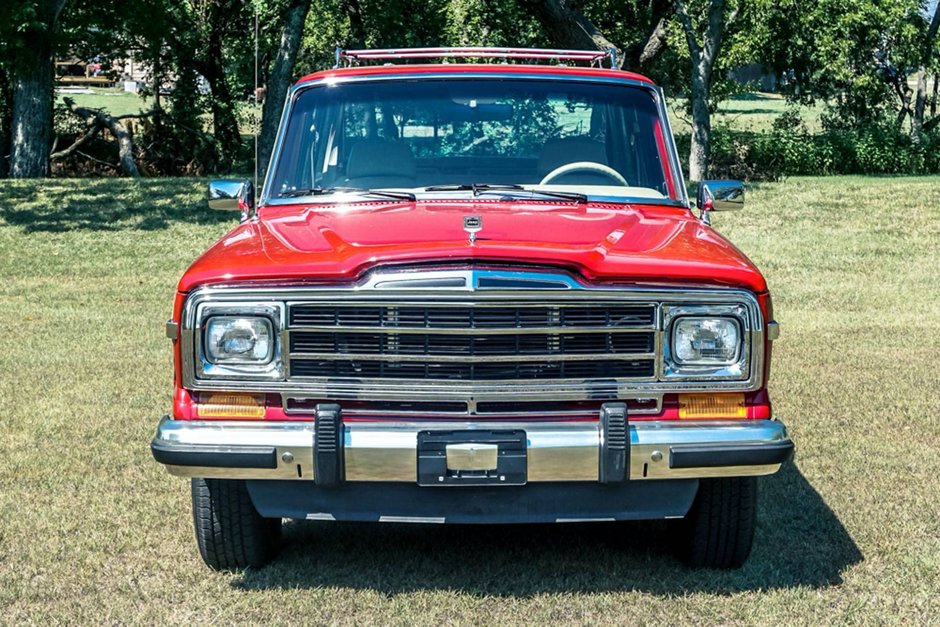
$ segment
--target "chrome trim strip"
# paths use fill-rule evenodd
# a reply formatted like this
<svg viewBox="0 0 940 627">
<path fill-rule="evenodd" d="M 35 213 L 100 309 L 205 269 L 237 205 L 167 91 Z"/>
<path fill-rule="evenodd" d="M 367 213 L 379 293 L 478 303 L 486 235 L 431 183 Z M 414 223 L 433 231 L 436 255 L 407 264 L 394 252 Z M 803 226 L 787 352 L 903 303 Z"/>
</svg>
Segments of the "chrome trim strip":
<svg viewBox="0 0 940 627">
<path fill-rule="evenodd" d="M 661 118 L 665 128 L 664 138 L 667 143 L 671 166 L 676 179 L 677 189 L 684 206 L 691 212 L 693 204 L 688 194 L 687 186 L 685 182 L 684 175 L 675 141 L 675 136 L 672 128 L 667 106 L 664 92 L 662 87 L 656 87 Z"/>
<path fill-rule="evenodd" d="M 656 330 L 656 325 L 648 326 L 623 327 L 605 326 L 589 327 L 585 326 L 577 327 L 559 326 L 555 327 L 495 328 L 449 328 L 427 327 L 331 326 L 290 326 L 290 332 L 315 332 L 328 333 L 332 332 L 355 333 L 404 334 L 447 335 L 514 335 L 537 334 L 555 334 L 562 333 L 566 334 L 645 333 Z"/>
<path fill-rule="evenodd" d="M 350 417 L 407 417 L 411 419 L 430 418 L 459 418 L 472 416 L 476 419 L 529 418 L 536 416 L 540 418 L 573 417 L 582 418 L 596 413 L 589 409 L 560 409 L 542 408 L 523 411 L 480 411 L 478 407 L 479 403 L 488 401 L 462 398 L 445 401 L 466 404 L 466 409 L 462 411 L 434 411 L 418 409 L 362 409 L 343 407 L 343 415 Z M 640 397 L 628 399 L 641 405 L 629 407 L 630 416 L 659 414 L 662 410 L 663 396 Z M 324 399 L 315 395 L 299 395 L 283 394 L 281 406 L 287 415 L 312 415 L 315 411 L 311 408 L 289 408 L 289 401 L 330 400 L 337 399 Z"/>
<path fill-rule="evenodd" d="M 375 203 L 377 199 L 362 192 L 351 191 L 307 196 L 294 196 L 287 198 L 271 198 L 266 200 L 265 206 L 298 205 L 352 205 L 358 203 Z M 690 208 L 685 201 L 672 199 L 664 196 L 660 197 L 626 195 L 620 196 L 605 194 L 598 194 L 581 191 L 587 198 L 588 202 L 602 204 L 645 205 L 665 206 L 686 209 Z M 414 193 L 419 202 L 430 200 L 447 200 L 472 202 L 479 199 L 470 192 L 458 191 L 442 193 L 438 192 L 422 192 L 422 188 L 399 188 L 403 191 Z M 521 195 L 513 198 L 520 201 L 546 203 L 568 203 L 573 202 L 550 197 L 541 197 L 529 195 Z M 514 190 L 518 193 L 524 194 L 529 190 Z M 536 183 L 533 187 L 539 187 Z"/>
<path fill-rule="evenodd" d="M 527 433 L 528 480 L 532 482 L 572 481 L 597 481 L 599 476 L 600 421 L 394 421 L 376 420 L 343 423 L 346 480 L 414 482 L 417 477 L 416 459 L 417 433 L 422 430 L 521 429 Z M 180 476 L 201 477 L 313 480 L 313 422 L 181 421 L 164 418 L 158 425 L 155 442 L 239 447 L 252 446 L 276 446 L 278 467 L 274 469 L 246 469 L 167 466 L 170 473 Z M 630 424 L 630 480 L 758 475 L 774 473 L 780 465 L 677 469 L 668 468 L 670 446 L 690 444 L 726 445 L 778 443 L 787 438 L 785 426 L 777 420 L 748 421 L 637 421 Z"/>
<path fill-rule="evenodd" d="M 364 361 L 466 363 L 470 362 L 485 363 L 523 362 L 590 361 L 598 360 L 613 361 L 630 361 L 658 359 L 656 354 L 643 352 L 631 353 L 605 353 L 583 354 L 578 353 L 498 355 L 449 355 L 393 353 L 335 353 L 313 352 L 291 352 L 292 359 L 316 359 L 332 361 Z M 299 375 L 292 375 L 292 379 Z"/>
<path fill-rule="evenodd" d="M 432 517 L 410 516 L 399 516 L 381 515 L 379 518 L 379 522 L 390 523 L 402 523 L 425 524 L 444 524 L 446 521 L 445 517 Z"/>
<path fill-rule="evenodd" d="M 185 387 L 198 391 L 233 391 L 296 394 L 323 399 L 346 400 L 415 400 L 419 395 L 434 400 L 466 401 L 469 395 L 476 401 L 523 400 L 610 400 L 620 398 L 645 398 L 671 392 L 749 391 L 744 382 L 659 382 L 655 381 L 563 379 L 539 381 L 465 383 L 449 380 L 377 379 L 356 379 L 352 381 L 337 382 L 328 378 L 320 379 L 294 377 L 291 382 L 237 381 L 201 381 L 195 387 L 187 383 Z M 751 389 L 760 389 L 758 384 Z"/>
</svg>

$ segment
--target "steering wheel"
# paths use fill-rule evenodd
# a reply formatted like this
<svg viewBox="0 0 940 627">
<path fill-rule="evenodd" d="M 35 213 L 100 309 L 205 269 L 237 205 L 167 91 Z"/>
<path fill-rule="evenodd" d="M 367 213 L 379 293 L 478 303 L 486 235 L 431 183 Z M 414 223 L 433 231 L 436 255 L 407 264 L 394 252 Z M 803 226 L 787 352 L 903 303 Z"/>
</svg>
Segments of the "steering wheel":
<svg viewBox="0 0 940 627">
<path fill-rule="evenodd" d="M 586 172 L 600 174 L 611 179 L 621 186 L 629 186 L 628 182 L 619 172 L 608 166 L 600 163 L 587 161 L 580 161 L 566 164 L 556 168 L 544 176 L 538 185 L 545 185 L 556 179 L 573 172 Z"/>
</svg>

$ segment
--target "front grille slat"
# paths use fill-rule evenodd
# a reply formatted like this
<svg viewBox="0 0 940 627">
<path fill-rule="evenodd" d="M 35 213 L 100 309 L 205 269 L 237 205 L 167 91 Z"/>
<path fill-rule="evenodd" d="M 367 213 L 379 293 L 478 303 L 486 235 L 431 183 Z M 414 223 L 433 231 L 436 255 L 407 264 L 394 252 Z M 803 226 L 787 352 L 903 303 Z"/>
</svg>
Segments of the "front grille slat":
<svg viewBox="0 0 940 627">
<path fill-rule="evenodd" d="M 655 362 L 651 359 L 614 361 L 609 360 L 554 362 L 545 363 L 533 362 L 389 362 L 385 361 L 333 359 L 329 360 L 300 358 L 291 360 L 291 375 L 297 377 L 340 377 L 363 378 L 465 380 L 493 381 L 506 380 L 554 380 L 571 378 L 584 379 L 643 378 L 652 376 Z"/>
<path fill-rule="evenodd" d="M 653 332 L 629 334 L 598 333 L 594 334 L 518 334 L 511 336 L 492 336 L 411 334 L 392 337 L 384 334 L 353 332 L 318 332 L 296 331 L 290 335 L 290 350 L 292 354 L 315 353 L 369 353 L 389 355 L 468 356 L 490 357 L 512 355 L 546 355 L 558 353 L 562 355 L 609 354 L 614 355 L 652 352 L 654 340 Z M 557 342 L 557 351 L 553 350 L 553 341 Z"/>
<path fill-rule="evenodd" d="M 361 379 L 466 381 L 649 380 L 656 372 L 656 305 L 652 303 L 551 303 L 547 304 L 459 303 L 427 303 L 405 300 L 401 302 L 328 304 L 324 303 L 295 303 L 288 310 L 289 377 L 302 378 L 325 378 L 340 381 Z"/>
<path fill-rule="evenodd" d="M 344 327 L 434 329 L 520 329 L 543 328 L 603 327 L 615 329 L 650 329 L 654 327 L 655 309 L 653 305 L 546 306 L 482 307 L 465 306 L 407 305 L 394 307 L 395 315 L 388 315 L 389 306 L 368 304 L 352 306 L 332 305 L 294 305 L 290 308 L 289 321 L 291 327 Z M 553 307 L 556 311 L 553 318 Z"/>
</svg>

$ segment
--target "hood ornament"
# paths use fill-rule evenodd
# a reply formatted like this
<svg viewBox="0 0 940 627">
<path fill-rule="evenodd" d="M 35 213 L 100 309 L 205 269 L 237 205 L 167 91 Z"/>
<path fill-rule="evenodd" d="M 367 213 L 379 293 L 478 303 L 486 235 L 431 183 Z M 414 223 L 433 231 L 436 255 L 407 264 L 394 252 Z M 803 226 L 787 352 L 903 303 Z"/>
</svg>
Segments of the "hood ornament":
<svg viewBox="0 0 940 627">
<path fill-rule="evenodd" d="M 463 228 L 469 235 L 469 243 L 472 247 L 476 240 L 476 234 L 482 230 L 482 217 L 478 215 L 465 215 L 463 218 Z"/>
</svg>

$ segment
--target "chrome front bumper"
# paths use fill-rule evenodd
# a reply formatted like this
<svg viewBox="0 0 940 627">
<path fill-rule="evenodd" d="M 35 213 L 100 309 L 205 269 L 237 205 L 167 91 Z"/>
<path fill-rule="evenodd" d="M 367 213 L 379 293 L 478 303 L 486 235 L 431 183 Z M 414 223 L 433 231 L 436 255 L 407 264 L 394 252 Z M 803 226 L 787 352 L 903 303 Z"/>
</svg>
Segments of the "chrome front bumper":
<svg viewBox="0 0 940 627">
<path fill-rule="evenodd" d="M 514 421 L 510 422 L 392 421 L 351 421 L 341 423 L 342 479 L 346 482 L 416 482 L 417 473 L 417 437 L 421 431 L 525 430 L 528 482 L 599 482 L 601 475 L 601 455 L 605 442 L 600 421 Z M 188 421 L 162 418 L 151 446 L 155 458 L 166 466 L 171 474 L 187 477 L 293 480 L 315 481 L 315 424 L 311 422 Z M 628 480 L 699 478 L 773 474 L 792 454 L 793 446 L 782 423 L 776 420 L 752 420 L 744 421 L 637 421 L 629 423 Z"/>
</svg>

